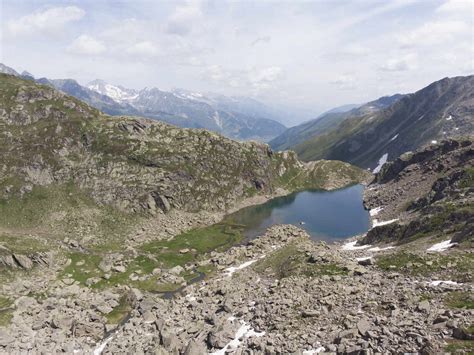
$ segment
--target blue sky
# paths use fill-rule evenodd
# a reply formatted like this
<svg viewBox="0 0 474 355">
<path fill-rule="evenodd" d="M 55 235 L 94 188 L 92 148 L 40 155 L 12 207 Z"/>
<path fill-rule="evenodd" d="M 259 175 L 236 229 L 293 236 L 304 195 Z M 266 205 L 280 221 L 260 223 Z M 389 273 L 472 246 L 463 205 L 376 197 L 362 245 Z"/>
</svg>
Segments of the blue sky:
<svg viewBox="0 0 474 355">
<path fill-rule="evenodd" d="M 74 78 L 83 83 L 98 78 L 132 88 L 157 87 L 163 89 L 184 88 L 196 91 L 209 91 L 232 95 L 252 96 L 271 104 L 306 109 L 314 113 L 342 104 L 364 102 L 387 94 L 411 92 L 445 76 L 468 75 L 474 72 L 474 36 L 473 32 L 474 2 L 461 0 L 261 1 L 227 1 L 223 0 L 181 1 L 36 1 L 2 0 L 1 5 L 1 32 L 0 61 L 18 70 L 28 70 L 36 76 L 55 78 Z"/>
</svg>

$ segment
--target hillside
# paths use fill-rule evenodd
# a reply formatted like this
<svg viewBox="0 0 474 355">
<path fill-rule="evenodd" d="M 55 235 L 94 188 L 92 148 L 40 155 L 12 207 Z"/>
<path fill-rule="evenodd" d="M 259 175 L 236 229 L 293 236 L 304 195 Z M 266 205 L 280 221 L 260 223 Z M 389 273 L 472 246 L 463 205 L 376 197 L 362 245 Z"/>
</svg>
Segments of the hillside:
<svg viewBox="0 0 474 355">
<path fill-rule="evenodd" d="M 303 160 L 322 159 L 341 159 L 364 168 L 375 169 L 379 164 L 379 160 L 392 160 L 406 151 L 411 151 L 429 143 L 451 137 L 460 137 L 466 135 L 471 135 L 474 130 L 474 76 L 468 76 L 442 79 L 412 94 L 407 95 L 392 105 L 374 114 L 367 114 L 345 120 L 328 132 L 310 139 L 292 147 Z"/>
<path fill-rule="evenodd" d="M 404 96 L 396 93 L 395 95 L 380 98 L 357 107 L 352 107 L 355 105 L 346 105 L 351 109 L 346 109 L 343 107 L 330 110 L 319 117 L 302 124 L 288 129 L 279 136 L 269 142 L 273 149 L 280 150 L 292 149 L 292 147 L 296 146 L 308 140 L 312 139 L 333 129 L 343 121 L 359 117 L 363 115 L 372 114 L 381 110 L 389 106 Z"/>
</svg>

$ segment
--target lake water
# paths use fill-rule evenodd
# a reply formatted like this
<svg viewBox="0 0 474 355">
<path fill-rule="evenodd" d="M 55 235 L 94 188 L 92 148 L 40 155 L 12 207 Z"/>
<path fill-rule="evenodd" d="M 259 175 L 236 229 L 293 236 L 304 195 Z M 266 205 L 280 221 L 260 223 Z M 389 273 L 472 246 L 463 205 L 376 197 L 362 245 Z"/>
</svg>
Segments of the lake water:
<svg viewBox="0 0 474 355">
<path fill-rule="evenodd" d="M 275 224 L 292 224 L 306 230 L 314 240 L 320 240 L 333 241 L 342 239 L 366 232 L 369 227 L 369 213 L 363 208 L 363 185 L 354 185 L 350 187 L 332 191 L 310 190 L 293 193 L 287 196 L 275 198 L 263 204 L 242 209 L 228 216 L 226 220 L 244 226 L 243 233 L 246 238 L 252 238 L 263 234 L 268 227 Z"/>
</svg>

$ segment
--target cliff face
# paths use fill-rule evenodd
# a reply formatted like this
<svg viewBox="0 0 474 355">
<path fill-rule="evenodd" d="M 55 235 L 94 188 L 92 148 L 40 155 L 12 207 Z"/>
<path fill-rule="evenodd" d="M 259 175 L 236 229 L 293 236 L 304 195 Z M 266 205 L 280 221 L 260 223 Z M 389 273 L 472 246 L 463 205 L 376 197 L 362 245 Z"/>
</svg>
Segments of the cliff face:
<svg viewBox="0 0 474 355">
<path fill-rule="evenodd" d="M 97 203 L 115 206 L 128 211 L 167 211 L 173 208 L 191 211 L 222 209 L 242 198 L 261 193 L 272 193 L 278 188 L 296 189 L 306 187 L 337 187 L 356 182 L 365 177 L 364 172 L 345 163 L 333 162 L 324 165 L 325 169 L 320 169 L 321 163 L 306 164 L 300 163 L 292 152 L 273 153 L 266 144 L 252 142 L 240 143 L 204 130 L 183 129 L 166 124 L 141 118 L 108 116 L 73 98 L 51 88 L 8 75 L 1 75 L 0 80 L 0 173 L 0 198 L 5 199 L 20 197 L 39 186 L 72 183 L 94 198 Z"/>
<path fill-rule="evenodd" d="M 364 242 L 368 244 L 381 241 L 390 241 L 407 242 L 427 236 L 451 238 L 456 242 L 472 240 L 474 229 L 474 206 L 472 193 L 474 188 L 474 145 L 472 140 L 447 140 L 440 143 L 428 146 L 413 153 L 406 153 L 392 162 L 385 165 L 365 193 L 365 203 L 367 208 L 380 211 L 375 218 L 381 221 L 397 219 L 394 223 L 374 228 L 367 233 Z"/>
</svg>

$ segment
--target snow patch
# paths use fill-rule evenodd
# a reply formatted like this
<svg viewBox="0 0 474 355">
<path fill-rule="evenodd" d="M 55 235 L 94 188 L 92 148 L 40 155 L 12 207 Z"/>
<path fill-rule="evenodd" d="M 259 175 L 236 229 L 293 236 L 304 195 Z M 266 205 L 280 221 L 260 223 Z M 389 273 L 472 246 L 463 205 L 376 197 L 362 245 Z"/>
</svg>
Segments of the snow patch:
<svg viewBox="0 0 474 355">
<path fill-rule="evenodd" d="M 388 157 L 388 153 L 386 153 L 379 159 L 377 167 L 373 169 L 372 173 L 377 174 L 375 173 L 379 173 L 382 167 L 387 161 Z"/>
<path fill-rule="evenodd" d="M 391 138 L 390 141 L 390 142 L 395 140 L 399 135 L 400 134 L 397 134 Z"/>
<path fill-rule="evenodd" d="M 434 244 L 434 245 L 427 249 L 428 252 L 441 252 L 446 250 L 457 244 L 458 243 L 452 243 L 451 240 L 447 240 L 442 242 Z"/>
<path fill-rule="evenodd" d="M 115 332 L 114 334 L 105 339 L 99 346 L 94 349 L 93 354 L 94 355 L 100 355 L 103 351 L 108 343 L 112 340 L 115 335 Z"/>
<path fill-rule="evenodd" d="M 455 285 L 461 285 L 458 283 L 453 281 L 435 280 L 437 281 L 432 281 L 428 284 L 431 286 L 439 286 L 440 284 Z"/>
<path fill-rule="evenodd" d="M 452 115 L 448 115 L 450 116 L 446 117 L 446 120 L 449 121 L 453 119 Z"/>
<path fill-rule="evenodd" d="M 380 222 L 376 219 L 373 220 L 373 224 L 372 228 L 376 228 L 375 227 L 387 225 L 395 222 L 398 221 L 398 217 L 397 219 L 394 219 L 386 221 L 382 221 Z"/>
<path fill-rule="evenodd" d="M 368 245 L 356 246 L 357 241 L 358 240 L 347 243 L 342 246 L 342 250 L 349 251 L 356 250 L 360 250 L 365 249 L 370 247 L 372 245 Z"/>
<path fill-rule="evenodd" d="M 439 142 L 437 140 L 433 140 L 432 139 L 431 144 L 436 144 Z"/>
<path fill-rule="evenodd" d="M 383 210 L 383 207 L 377 207 L 369 210 L 369 214 L 371 217 L 375 216 Z"/>
<path fill-rule="evenodd" d="M 356 258 L 356 261 L 363 261 L 367 260 L 372 259 L 372 256 L 368 256 L 366 257 L 362 257 Z"/>
<path fill-rule="evenodd" d="M 236 267 L 230 267 L 225 269 L 227 278 L 228 277 L 230 277 L 237 271 L 243 269 L 251 265 L 257 261 L 258 260 L 250 260 Z M 264 256 L 260 257 L 263 258 Z"/>
<path fill-rule="evenodd" d="M 325 350 L 325 348 L 321 346 L 315 349 L 303 351 L 303 355 L 312 355 L 317 354 L 321 352 L 324 352 Z"/>
<path fill-rule="evenodd" d="M 241 342 L 239 339 L 253 337 L 260 337 L 265 335 L 265 332 L 257 332 L 248 324 L 241 320 L 240 322 L 241 324 L 240 328 L 237 331 L 234 338 L 230 342 L 226 344 L 224 348 L 210 354 L 211 355 L 224 355 L 228 353 L 228 350 L 237 349 Z"/>
</svg>

